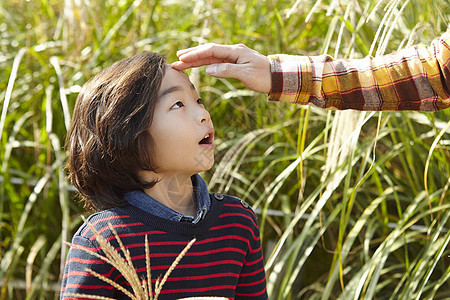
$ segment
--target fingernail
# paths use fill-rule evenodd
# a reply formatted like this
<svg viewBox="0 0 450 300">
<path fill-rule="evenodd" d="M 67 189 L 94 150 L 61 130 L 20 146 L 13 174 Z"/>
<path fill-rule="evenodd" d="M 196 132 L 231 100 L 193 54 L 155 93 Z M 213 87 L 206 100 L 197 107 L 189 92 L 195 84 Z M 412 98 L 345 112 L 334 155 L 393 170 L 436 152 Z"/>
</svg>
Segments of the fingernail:
<svg viewBox="0 0 450 300">
<path fill-rule="evenodd" d="M 184 49 L 180 50 L 179 49 L 176 53 L 177 56 L 179 57 L 185 54 L 186 52 L 186 50 Z"/>
<path fill-rule="evenodd" d="M 207 73 L 211 75 L 213 75 L 217 73 L 217 65 L 215 64 L 211 65 L 208 65 L 205 70 L 206 70 Z"/>
</svg>

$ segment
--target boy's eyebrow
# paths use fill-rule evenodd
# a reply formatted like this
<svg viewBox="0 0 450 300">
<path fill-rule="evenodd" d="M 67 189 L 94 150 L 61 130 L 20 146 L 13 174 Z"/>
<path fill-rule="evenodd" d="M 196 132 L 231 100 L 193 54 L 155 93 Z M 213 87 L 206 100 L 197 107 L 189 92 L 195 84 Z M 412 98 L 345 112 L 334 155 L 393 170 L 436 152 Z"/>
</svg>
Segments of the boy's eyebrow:
<svg viewBox="0 0 450 300">
<path fill-rule="evenodd" d="M 182 86 L 176 85 L 177 86 L 172 86 L 162 91 L 158 96 L 159 98 L 171 93 L 181 91 L 183 90 Z M 193 84 L 191 82 L 191 86 L 192 90 L 196 91 L 196 90 Z"/>
</svg>

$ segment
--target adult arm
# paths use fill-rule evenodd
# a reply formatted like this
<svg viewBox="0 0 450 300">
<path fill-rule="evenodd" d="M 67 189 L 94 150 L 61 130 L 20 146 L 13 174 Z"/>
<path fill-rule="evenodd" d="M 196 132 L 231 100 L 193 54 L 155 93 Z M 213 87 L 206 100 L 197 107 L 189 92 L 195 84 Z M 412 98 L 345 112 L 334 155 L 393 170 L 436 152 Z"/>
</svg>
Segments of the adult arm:
<svg viewBox="0 0 450 300">
<path fill-rule="evenodd" d="M 212 63 L 207 72 L 215 77 L 229 77 L 239 79 L 249 88 L 259 92 L 269 92 L 268 100 L 289 102 L 301 104 L 312 104 L 321 108 L 342 110 L 347 109 L 376 111 L 381 110 L 410 110 L 433 111 L 450 107 L 450 32 L 432 41 L 431 46 L 417 45 L 388 55 L 347 60 L 341 59 L 334 59 L 328 55 L 314 56 L 273 55 L 267 57 L 270 67 L 267 72 L 266 64 L 256 51 L 243 47 L 210 44 L 183 50 L 178 53 L 180 61 L 173 64 L 174 69 L 183 69 Z M 258 88 L 252 88 L 256 83 Z"/>
</svg>

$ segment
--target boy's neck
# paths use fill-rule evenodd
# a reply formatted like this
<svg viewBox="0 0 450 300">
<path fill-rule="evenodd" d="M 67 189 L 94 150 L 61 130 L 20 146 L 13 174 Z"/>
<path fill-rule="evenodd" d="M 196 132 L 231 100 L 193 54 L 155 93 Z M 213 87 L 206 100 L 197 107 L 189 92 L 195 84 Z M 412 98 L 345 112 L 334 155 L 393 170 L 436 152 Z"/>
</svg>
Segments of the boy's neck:
<svg viewBox="0 0 450 300">
<path fill-rule="evenodd" d="M 161 180 L 153 187 L 144 191 L 146 193 L 153 198 L 164 205 L 186 216 L 191 216 L 195 217 L 197 212 L 197 204 L 193 195 L 193 187 L 191 177 L 183 175 L 165 175 L 160 177 Z"/>
</svg>

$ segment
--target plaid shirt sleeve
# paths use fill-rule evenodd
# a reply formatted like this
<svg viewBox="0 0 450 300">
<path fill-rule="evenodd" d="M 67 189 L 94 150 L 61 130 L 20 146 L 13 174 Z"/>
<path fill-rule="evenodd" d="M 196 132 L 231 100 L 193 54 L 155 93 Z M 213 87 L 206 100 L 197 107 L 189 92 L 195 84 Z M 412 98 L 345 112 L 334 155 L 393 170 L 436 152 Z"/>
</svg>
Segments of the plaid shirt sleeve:
<svg viewBox="0 0 450 300">
<path fill-rule="evenodd" d="M 312 56 L 274 55 L 268 56 L 271 64 L 272 89 L 269 95 L 269 100 L 313 105 L 321 108 L 342 110 L 349 109 L 371 111 L 389 111 L 404 110 L 435 111 L 450 107 L 450 31 L 439 38 L 435 39 L 430 46 L 418 45 L 388 55 L 358 59 L 334 59 L 328 55 Z"/>
</svg>

